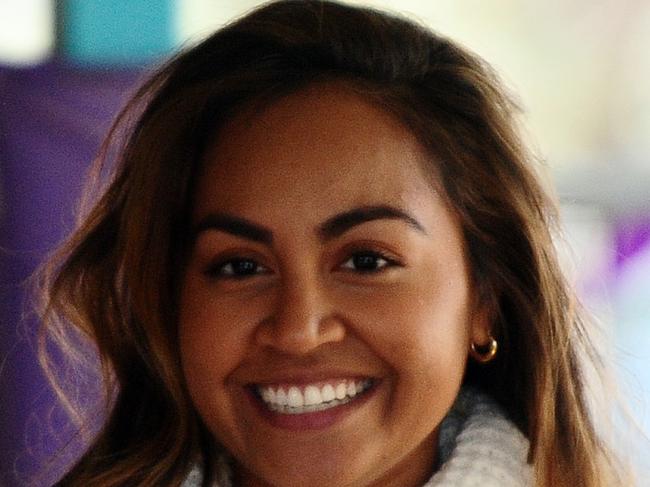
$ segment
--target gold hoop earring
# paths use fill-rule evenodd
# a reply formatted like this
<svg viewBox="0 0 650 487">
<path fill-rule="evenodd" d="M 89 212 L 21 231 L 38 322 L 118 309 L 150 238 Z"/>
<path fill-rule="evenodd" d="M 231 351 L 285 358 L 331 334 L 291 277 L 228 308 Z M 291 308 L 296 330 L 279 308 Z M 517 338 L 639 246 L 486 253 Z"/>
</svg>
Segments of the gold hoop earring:
<svg viewBox="0 0 650 487">
<path fill-rule="evenodd" d="M 470 353 L 473 359 L 480 363 L 487 363 L 494 359 L 497 353 L 498 348 L 498 344 L 496 340 L 492 337 L 490 337 L 490 343 L 484 346 L 479 346 L 479 349 L 477 351 L 477 346 L 472 341 L 470 348 Z"/>
</svg>

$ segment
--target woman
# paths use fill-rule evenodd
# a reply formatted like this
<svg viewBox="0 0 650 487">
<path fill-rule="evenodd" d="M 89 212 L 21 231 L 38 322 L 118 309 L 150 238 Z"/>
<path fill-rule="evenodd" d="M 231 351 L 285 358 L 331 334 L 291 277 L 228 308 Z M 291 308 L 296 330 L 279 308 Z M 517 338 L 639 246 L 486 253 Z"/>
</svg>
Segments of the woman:
<svg viewBox="0 0 650 487">
<path fill-rule="evenodd" d="M 580 354 L 595 357 L 558 266 L 551 238 L 556 210 L 539 183 L 515 129 L 515 110 L 486 63 L 451 42 L 411 22 L 374 11 L 321 1 L 279 1 L 252 12 L 176 58 L 153 75 L 119 118 L 102 154 L 107 159 L 121 130 L 128 133 L 102 194 L 44 275 L 46 300 L 43 315 L 51 336 L 65 337 L 67 322 L 95 342 L 103 363 L 111 411 L 103 429 L 59 485 L 239 485 L 243 486 L 392 485 L 406 486 L 477 485 L 596 486 L 617 484 L 615 461 L 597 435 L 586 402 Z"/>
</svg>

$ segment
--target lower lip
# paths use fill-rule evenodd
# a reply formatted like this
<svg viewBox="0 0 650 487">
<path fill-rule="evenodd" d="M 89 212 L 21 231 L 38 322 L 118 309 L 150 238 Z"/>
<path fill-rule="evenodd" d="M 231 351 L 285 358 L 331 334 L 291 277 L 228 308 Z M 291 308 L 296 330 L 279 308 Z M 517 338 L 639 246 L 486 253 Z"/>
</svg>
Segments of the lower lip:
<svg viewBox="0 0 650 487">
<path fill-rule="evenodd" d="M 261 399 L 251 390 L 247 388 L 247 394 L 254 407 L 263 418 L 274 427 L 295 431 L 324 429 L 330 427 L 367 402 L 377 391 L 379 384 L 375 383 L 372 387 L 365 391 L 358 397 L 347 403 L 321 411 L 311 412 L 300 414 L 284 414 L 269 410 Z"/>
</svg>

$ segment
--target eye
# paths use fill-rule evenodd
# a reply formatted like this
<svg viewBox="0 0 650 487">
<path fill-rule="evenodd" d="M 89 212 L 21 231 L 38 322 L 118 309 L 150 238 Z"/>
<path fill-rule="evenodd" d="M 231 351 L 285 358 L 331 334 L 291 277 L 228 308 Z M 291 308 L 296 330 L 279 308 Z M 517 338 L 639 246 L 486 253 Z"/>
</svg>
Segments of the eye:
<svg viewBox="0 0 650 487">
<path fill-rule="evenodd" d="M 381 271 L 392 266 L 397 265 L 397 262 L 375 251 L 359 251 L 352 254 L 341 266 L 341 268 L 362 273 L 373 273 Z"/>
<path fill-rule="evenodd" d="M 212 265 L 204 272 L 210 277 L 216 278 L 239 279 L 254 276 L 268 272 L 268 269 L 254 260 L 247 258 L 231 258 Z"/>
</svg>

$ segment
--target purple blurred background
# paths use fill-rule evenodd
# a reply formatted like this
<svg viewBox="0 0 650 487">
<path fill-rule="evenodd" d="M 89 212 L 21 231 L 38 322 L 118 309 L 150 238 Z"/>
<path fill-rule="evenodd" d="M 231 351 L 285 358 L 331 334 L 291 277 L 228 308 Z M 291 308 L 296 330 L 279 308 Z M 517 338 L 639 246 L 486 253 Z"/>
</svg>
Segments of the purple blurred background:
<svg viewBox="0 0 650 487">
<path fill-rule="evenodd" d="M 95 71 L 76 69 L 60 63 L 51 63 L 30 69 L 0 68 L 0 392 L 0 485 L 24 485 L 26 477 L 37 472 L 47 458 L 67 441 L 64 414 L 54 406 L 54 396 L 48 387 L 35 355 L 37 322 L 31 314 L 27 279 L 42 259 L 73 227 L 73 213 L 79 197 L 85 173 L 113 117 L 138 78 L 138 73 L 131 71 Z M 49 482 L 43 479 L 42 486 Z"/>
</svg>

